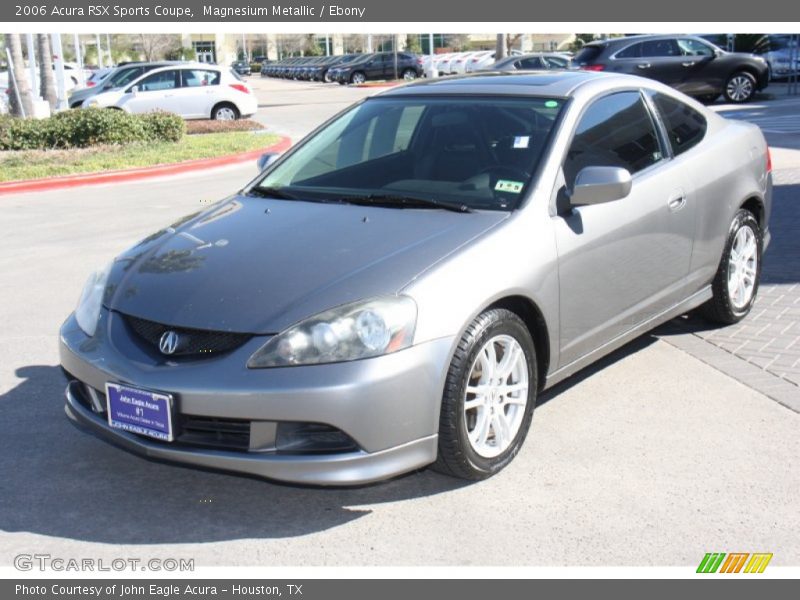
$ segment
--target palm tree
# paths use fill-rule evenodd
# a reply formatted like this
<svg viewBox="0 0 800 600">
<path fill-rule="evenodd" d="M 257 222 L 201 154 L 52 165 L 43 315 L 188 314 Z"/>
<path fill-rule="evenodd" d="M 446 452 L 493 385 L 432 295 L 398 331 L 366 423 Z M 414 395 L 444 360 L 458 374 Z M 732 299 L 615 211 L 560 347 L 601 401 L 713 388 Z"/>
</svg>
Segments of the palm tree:
<svg viewBox="0 0 800 600">
<path fill-rule="evenodd" d="M 55 110 L 57 103 L 57 94 L 53 69 L 52 53 L 50 39 L 47 34 L 37 34 L 37 38 L 40 67 L 40 88 L 42 93 L 42 97 L 50 104 L 51 112 Z"/>
<path fill-rule="evenodd" d="M 23 58 L 21 39 L 19 34 L 5 33 L 5 40 L 6 48 L 10 54 L 14 72 L 14 77 L 9 77 L 10 111 L 12 115 L 19 116 L 31 116 L 33 113 L 33 100 L 30 85 Z"/>
</svg>

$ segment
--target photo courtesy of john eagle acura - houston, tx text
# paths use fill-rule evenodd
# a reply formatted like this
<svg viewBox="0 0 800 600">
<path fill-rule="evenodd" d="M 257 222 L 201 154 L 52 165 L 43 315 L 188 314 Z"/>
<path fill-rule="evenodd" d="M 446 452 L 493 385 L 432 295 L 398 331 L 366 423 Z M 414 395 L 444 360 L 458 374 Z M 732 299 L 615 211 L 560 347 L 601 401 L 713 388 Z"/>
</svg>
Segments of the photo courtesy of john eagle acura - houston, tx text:
<svg viewBox="0 0 800 600">
<path fill-rule="evenodd" d="M 693 309 L 715 323 L 732 324 L 747 316 L 757 295 L 763 254 L 768 248 L 772 190 L 771 158 L 758 126 L 724 118 L 670 86 L 637 76 L 582 70 L 532 72 L 491 72 L 414 82 L 365 98 L 331 119 L 282 156 L 263 155 L 260 174 L 240 191 L 147 237 L 92 275 L 60 332 L 60 361 L 67 378 L 66 415 L 81 428 L 143 457 L 308 484 L 334 485 L 367 483 L 426 467 L 467 480 L 484 479 L 512 462 L 529 433 L 538 394 L 657 325 Z"/>
</svg>

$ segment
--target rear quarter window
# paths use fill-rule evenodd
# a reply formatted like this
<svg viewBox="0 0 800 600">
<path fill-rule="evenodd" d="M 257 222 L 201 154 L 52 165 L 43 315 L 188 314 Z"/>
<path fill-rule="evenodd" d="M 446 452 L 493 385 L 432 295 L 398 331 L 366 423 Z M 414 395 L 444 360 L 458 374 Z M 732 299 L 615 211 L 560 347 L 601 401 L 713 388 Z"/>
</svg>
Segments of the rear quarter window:
<svg viewBox="0 0 800 600">
<path fill-rule="evenodd" d="M 664 94 L 654 93 L 653 100 L 665 126 L 672 149 L 674 155 L 679 155 L 691 149 L 704 139 L 707 129 L 707 122 L 705 118 L 700 112 L 680 101 Z"/>
</svg>

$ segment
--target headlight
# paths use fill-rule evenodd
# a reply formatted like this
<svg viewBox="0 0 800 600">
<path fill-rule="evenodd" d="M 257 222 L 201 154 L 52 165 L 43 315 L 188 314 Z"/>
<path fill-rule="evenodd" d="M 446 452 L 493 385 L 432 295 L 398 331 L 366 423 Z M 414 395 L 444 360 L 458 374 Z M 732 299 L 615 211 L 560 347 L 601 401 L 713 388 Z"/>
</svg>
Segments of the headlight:
<svg viewBox="0 0 800 600">
<path fill-rule="evenodd" d="M 75 311 L 75 318 L 80 328 L 90 337 L 94 335 L 102 306 L 105 289 L 113 262 L 102 269 L 93 273 L 88 279 L 84 287 L 77 307 Z"/>
<path fill-rule="evenodd" d="M 343 362 L 384 355 L 409 347 L 413 339 L 417 310 L 415 302 L 407 296 L 391 296 L 347 304 L 319 314 L 303 321 L 271 339 L 250 358 L 247 367 L 252 368 L 276 367 Z"/>
</svg>

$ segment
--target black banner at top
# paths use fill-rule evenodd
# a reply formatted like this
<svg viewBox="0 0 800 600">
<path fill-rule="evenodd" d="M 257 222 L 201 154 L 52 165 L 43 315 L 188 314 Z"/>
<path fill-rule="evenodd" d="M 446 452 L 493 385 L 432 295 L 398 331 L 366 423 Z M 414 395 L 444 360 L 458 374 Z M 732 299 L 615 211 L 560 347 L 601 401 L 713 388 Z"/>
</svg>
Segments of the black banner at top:
<svg viewBox="0 0 800 600">
<path fill-rule="evenodd" d="M 270 23 L 295 22 L 425 22 L 440 23 L 537 22 L 701 22 L 713 25 L 719 22 L 779 22 L 787 24 L 787 32 L 792 29 L 790 23 L 800 21 L 800 3 L 783 0 L 726 0 L 672 0 L 668 2 L 643 2 L 639 0 L 572 0 L 568 2 L 526 2 L 518 0 L 460 0 L 433 2 L 429 0 L 336 0 L 332 3 L 319 0 L 179 0 L 170 1 L 135 0 L 4 0 L 0 5 L 0 23 L 35 22 L 247 22 Z"/>
</svg>

